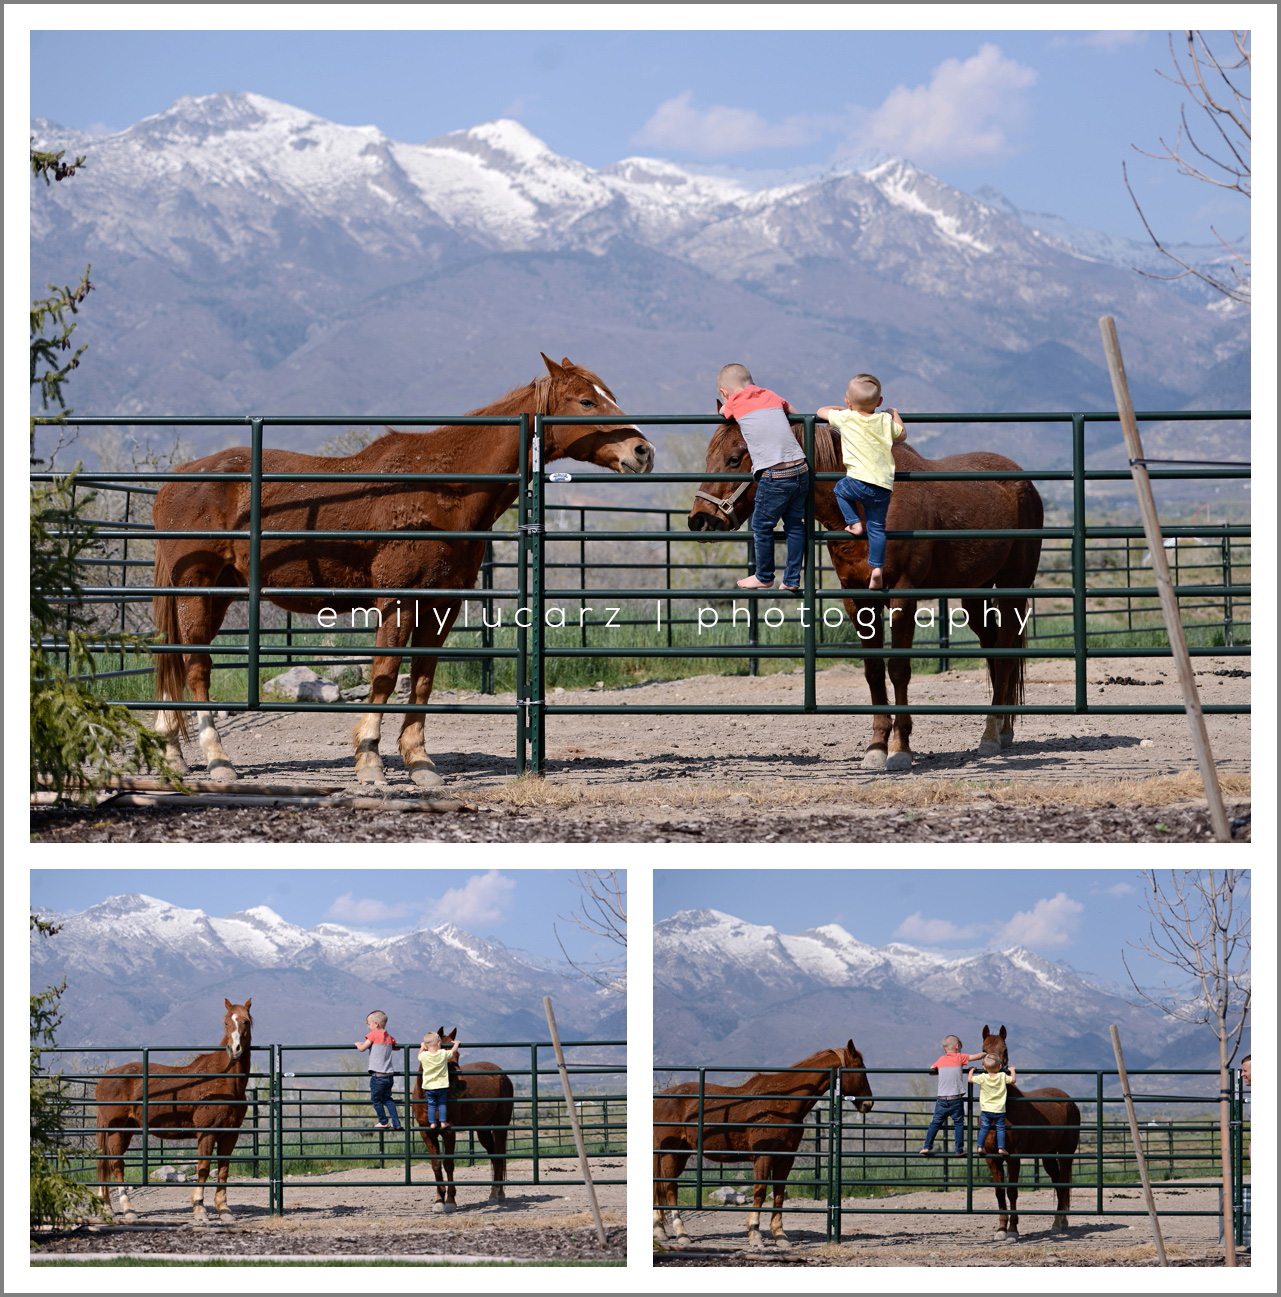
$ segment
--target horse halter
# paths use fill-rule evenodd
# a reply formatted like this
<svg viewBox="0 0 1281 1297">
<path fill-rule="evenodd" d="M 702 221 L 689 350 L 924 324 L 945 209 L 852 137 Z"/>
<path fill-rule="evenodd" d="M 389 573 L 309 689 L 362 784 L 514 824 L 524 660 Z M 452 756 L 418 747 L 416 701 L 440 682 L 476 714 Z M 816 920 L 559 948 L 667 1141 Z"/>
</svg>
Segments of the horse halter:
<svg viewBox="0 0 1281 1297">
<path fill-rule="evenodd" d="M 755 482 L 753 480 L 741 482 L 731 494 L 725 497 L 714 496 L 707 492 L 700 490 L 694 493 L 695 499 L 701 499 L 707 501 L 720 510 L 732 521 L 734 513 L 734 505 Z"/>
</svg>

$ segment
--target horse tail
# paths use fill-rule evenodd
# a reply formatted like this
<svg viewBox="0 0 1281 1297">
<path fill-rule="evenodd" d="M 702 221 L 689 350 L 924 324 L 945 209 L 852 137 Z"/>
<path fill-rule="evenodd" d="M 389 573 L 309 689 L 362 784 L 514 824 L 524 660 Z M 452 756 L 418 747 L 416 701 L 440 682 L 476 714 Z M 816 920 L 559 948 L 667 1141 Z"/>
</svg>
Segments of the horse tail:
<svg viewBox="0 0 1281 1297">
<path fill-rule="evenodd" d="M 181 701 L 185 691 L 185 675 L 183 669 L 183 654 L 165 652 L 156 654 L 154 667 L 156 698 L 160 701 Z M 171 594 L 157 594 L 152 597 L 153 621 L 162 643 L 171 644 L 182 642 L 177 607 L 177 597 Z M 158 729 L 170 737 L 187 737 L 189 732 L 186 712 L 179 710 L 158 710 L 156 720 Z M 159 587 L 171 585 L 173 580 L 172 568 L 163 540 L 157 543 L 154 566 L 154 584 Z"/>
<path fill-rule="evenodd" d="M 1032 480 L 1018 482 L 1018 527 L 1038 531 L 1044 524 L 1044 503 Z M 1015 542 L 1020 551 L 1019 572 L 1014 579 L 1019 586 L 1031 587 L 1035 583 L 1043 543 L 1039 535 Z M 1014 703 L 1023 704 L 1025 700 L 1025 671 L 1027 658 L 1020 656 L 1015 659 L 1015 670 L 1012 688 Z M 1018 628 L 1017 647 L 1022 648 L 1027 644 L 1027 613 L 1029 600 L 1021 599 L 1019 611 L 1022 621 Z"/>
</svg>

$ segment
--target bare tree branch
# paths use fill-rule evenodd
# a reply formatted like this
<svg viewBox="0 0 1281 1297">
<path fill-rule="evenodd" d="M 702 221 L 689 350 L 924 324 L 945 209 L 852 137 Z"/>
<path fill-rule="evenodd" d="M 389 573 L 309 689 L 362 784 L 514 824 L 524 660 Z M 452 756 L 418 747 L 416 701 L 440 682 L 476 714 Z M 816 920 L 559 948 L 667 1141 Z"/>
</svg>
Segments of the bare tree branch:
<svg viewBox="0 0 1281 1297">
<path fill-rule="evenodd" d="M 627 942 L 627 925 L 625 875 L 622 871 L 608 870 L 604 871 L 577 871 L 577 884 L 582 894 L 575 912 L 560 917 L 562 921 L 572 925 L 595 939 L 607 941 L 625 950 Z M 617 965 L 608 960 L 587 961 L 576 959 L 567 952 L 558 927 L 554 923 L 553 928 L 562 953 L 569 965 L 601 987 L 617 987 L 621 980 Z"/>
<path fill-rule="evenodd" d="M 1161 152 L 1150 152 L 1134 145 L 1136 153 L 1174 165 L 1179 174 L 1219 189 L 1240 193 L 1248 202 L 1251 195 L 1250 145 L 1251 141 L 1250 98 L 1247 88 L 1251 66 L 1249 32 L 1232 31 L 1232 53 L 1219 54 L 1200 31 L 1183 32 L 1186 49 L 1180 53 L 1172 33 L 1168 41 L 1173 74 L 1157 70 L 1157 75 L 1182 89 L 1189 102 L 1180 106 L 1178 132 L 1172 145 L 1160 137 Z M 1147 278 L 1169 281 L 1192 277 L 1231 300 L 1247 304 L 1250 300 L 1250 258 L 1212 227 L 1212 233 L 1229 258 L 1228 274 L 1220 275 L 1194 264 L 1175 252 L 1155 232 L 1131 184 L 1124 162 L 1123 181 L 1148 235 L 1157 250 L 1178 269 L 1168 275 L 1139 270 Z M 1214 144 L 1208 146 L 1195 136 L 1187 116 L 1189 104 L 1202 115 Z"/>
</svg>

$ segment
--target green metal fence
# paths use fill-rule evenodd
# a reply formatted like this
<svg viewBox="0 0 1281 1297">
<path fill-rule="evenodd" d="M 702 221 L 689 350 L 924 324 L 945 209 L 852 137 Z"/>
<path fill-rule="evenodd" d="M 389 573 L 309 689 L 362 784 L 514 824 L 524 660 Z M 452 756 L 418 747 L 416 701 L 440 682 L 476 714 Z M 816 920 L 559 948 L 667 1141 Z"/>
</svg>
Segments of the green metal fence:
<svg viewBox="0 0 1281 1297">
<path fill-rule="evenodd" d="M 807 516 L 808 553 L 797 640 L 763 643 L 759 625 L 773 626 L 775 594 L 714 586 L 588 585 L 585 547 L 589 542 L 662 543 L 669 574 L 672 544 L 703 539 L 719 544 L 751 546 L 750 532 L 693 533 L 670 526 L 678 510 L 660 510 L 664 527 L 593 528 L 582 511 L 577 528 L 553 526 L 559 513 L 553 494 L 563 479 L 624 492 L 656 483 L 742 482 L 750 474 L 701 472 L 630 475 L 549 473 L 543 452 L 550 425 L 591 425 L 593 419 L 549 416 L 366 418 L 292 416 L 239 418 L 80 418 L 71 421 L 82 426 L 249 427 L 250 471 L 240 473 L 82 472 L 77 480 L 86 490 L 99 485 L 140 493 L 159 481 L 210 480 L 249 482 L 249 528 L 215 534 L 249 541 L 249 587 L 203 588 L 200 593 L 244 601 L 248 625 L 211 646 L 152 644 L 152 654 L 198 650 L 246 671 L 244 698 L 217 698 L 218 710 L 489 713 L 514 715 L 516 770 L 545 770 L 547 718 L 575 715 L 964 714 L 1178 714 L 1181 704 L 1102 703 L 1089 698 L 1089 664 L 1116 658 L 1170 656 L 1163 632 L 1150 645 L 1108 645 L 1091 628 L 1091 609 L 1117 603 L 1131 622 L 1155 606 L 1156 587 L 1142 582 L 1131 553 L 1144 534 L 1139 526 L 1100 526 L 1087 523 L 1087 488 L 1093 483 L 1128 480 L 1129 470 L 1086 467 L 1086 425 L 1118 421 L 1114 412 L 906 415 L 907 423 L 1042 425 L 1069 433 L 1072 467 L 998 472 L 913 472 L 899 475 L 917 481 L 1028 480 L 1071 485 L 1071 523 L 1032 531 L 937 529 L 888 533 L 894 539 L 911 541 L 1035 535 L 1067 550 L 1066 582 L 1018 588 L 843 590 L 823 578 L 824 542 L 845 536 L 815 528 L 812 481 L 839 478 L 840 474 L 812 474 Z M 521 453 L 515 474 L 400 474 L 397 480 L 431 484 L 467 480 L 518 485 L 513 527 L 471 532 L 397 532 L 401 538 L 485 540 L 492 548 L 478 588 L 469 590 L 344 589 L 342 595 L 410 602 L 434 597 L 473 600 L 498 620 L 502 605 L 514 607 L 512 643 L 500 646 L 490 624 L 473 628 L 480 642 L 398 650 L 403 655 L 479 661 L 491 680 L 495 662 L 511 659 L 515 674 L 514 701 L 389 703 L 272 701 L 261 696 L 262 671 L 289 661 L 334 662 L 369 657 L 365 643 L 302 644 L 292 623 L 272 633 L 264 621 L 264 600 L 290 590 L 265 586 L 260 579 L 261 491 L 263 482 L 385 482 L 388 474 L 265 473 L 261 465 L 265 430 L 390 424 L 413 428 L 450 424 L 519 427 Z M 816 682 L 820 664 L 874 656 L 960 661 L 1005 656 L 1072 659 L 1076 685 L 1071 703 L 875 705 L 819 701 Z M 805 688 L 801 704 L 730 703 L 715 705 L 567 703 L 547 699 L 547 663 L 560 659 L 636 658 L 759 662 L 784 658 L 802 662 Z M 861 639 L 834 643 L 824 626 L 826 606 L 852 594 L 883 605 L 896 598 L 946 607 L 963 596 L 1023 598 L 1058 609 L 1070 625 L 1022 648 L 988 649 L 950 637 L 905 648 L 866 648 Z M 1167 526 L 1170 540 L 1193 539 L 1216 550 L 1218 560 L 1179 565 L 1177 591 L 1186 613 L 1216 608 L 1214 643 L 1193 644 L 1193 655 L 1248 655 L 1248 558 L 1237 555 L 1251 533 L 1248 525 L 1226 524 Z M 549 608 L 608 599 L 625 609 L 653 600 L 656 630 L 699 622 L 732 596 L 744 609 L 744 639 L 733 643 L 606 645 L 567 641 L 549 631 Z M 1154 481 L 1248 479 L 1249 464 L 1153 465 L 1148 470 Z M 100 530 L 101 540 L 128 545 L 161 537 L 200 537 L 201 531 L 158 532 L 132 517 Z M 1125 543 L 1124 585 L 1091 581 L 1091 548 Z M 186 589 L 102 584 L 85 587 L 83 600 L 110 605 Z M 1249 411 L 1143 412 L 1144 421 L 1248 421 Z M 631 423 L 705 432 L 716 416 L 628 416 Z M 379 531 L 289 532 L 270 529 L 272 539 L 316 540 L 377 537 Z M 816 416 L 800 416 L 805 453 L 812 463 Z M 578 545 L 578 563 L 557 562 L 549 546 Z M 1206 704 L 1207 713 L 1247 714 L 1246 705 Z M 672 617 L 673 605 L 698 605 L 700 618 Z M 154 709 L 158 699 L 118 698 L 128 708 Z M 578 584 L 555 585 L 556 573 L 575 570 Z M 495 544 L 512 550 L 510 564 L 492 558 Z M 122 659 L 119 670 L 100 673 L 103 681 L 129 673 Z M 509 573 L 511 588 L 495 586 L 495 573 Z M 147 560 L 123 556 L 126 568 Z M 165 707 L 196 709 L 190 700 Z"/>
<path fill-rule="evenodd" d="M 429 1155 L 407 1107 L 416 1068 L 417 1046 L 401 1046 L 400 1078 L 394 1096 L 403 1130 L 376 1130 L 365 1076 L 341 1064 L 352 1057 L 351 1045 L 254 1045 L 239 1140 L 230 1161 L 229 1181 L 240 1188 L 261 1190 L 272 1215 L 285 1211 L 285 1195 L 336 1187 L 326 1173 L 371 1171 L 371 1177 L 343 1175 L 341 1187 L 362 1190 L 402 1186 L 436 1188 Z M 96 1188 L 108 1183 L 98 1176 L 96 1147 L 100 1126 L 95 1085 L 105 1072 L 130 1061 L 142 1066 L 141 1119 L 124 1162 L 127 1187 L 194 1183 L 195 1142 L 162 1140 L 150 1128 L 149 1067 L 174 1056 L 209 1052 L 209 1047 L 99 1047 L 44 1049 L 41 1055 L 63 1061 L 51 1074 L 67 1099 L 67 1117 L 61 1133 L 68 1171 L 81 1183 Z M 568 1112 L 550 1042 L 467 1042 L 461 1073 L 466 1078 L 469 1060 L 482 1057 L 498 1063 L 512 1080 L 516 1098 L 508 1134 L 507 1161 L 528 1171 L 502 1180 L 506 1188 L 582 1185 Z M 625 1041 L 564 1041 L 574 1099 L 596 1185 L 625 1184 L 619 1169 L 626 1152 Z M 480 1166 L 486 1175 L 457 1181 L 461 1190 L 487 1189 L 496 1184 L 478 1134 L 498 1127 L 466 1125 L 468 1107 L 479 1100 L 449 1100 L 456 1127 L 455 1168 Z M 226 1073 L 190 1073 L 193 1080 Z"/>
<path fill-rule="evenodd" d="M 984 1155 L 974 1146 L 979 1114 L 974 1094 L 966 1095 L 961 1156 L 950 1153 L 955 1135 L 950 1125 L 939 1133 L 929 1159 L 919 1153 L 934 1107 L 929 1069 L 865 1068 L 876 1100 L 871 1113 L 859 1113 L 840 1092 L 841 1069 L 741 1066 L 656 1067 L 655 1099 L 675 1083 L 697 1081 L 695 1116 L 684 1122 L 663 1120 L 663 1127 L 686 1127 L 694 1150 L 679 1178 L 654 1175 L 654 1185 L 676 1183 L 681 1211 L 741 1213 L 752 1200 L 752 1165 L 704 1160 L 703 1144 L 716 1130 L 750 1126 L 707 1119 L 708 1081 L 733 1083 L 747 1072 L 830 1072 L 828 1085 L 803 1122 L 771 1124 L 771 1129 L 801 1130 L 793 1171 L 786 1179 L 787 1212 L 810 1218 L 828 1241 L 840 1240 L 845 1216 L 999 1214 Z M 1217 1070 L 1131 1069 L 1129 1073 L 1150 1178 L 1157 1191 L 1157 1213 L 1164 1217 L 1218 1217 L 1219 1209 L 1178 1206 L 1179 1191 L 1222 1188 Z M 1019 1087 L 1030 1090 L 1050 1083 L 1066 1090 L 1081 1111 L 1080 1140 L 1073 1158 L 1071 1216 L 1098 1218 L 1145 1216 L 1138 1167 L 1117 1072 L 1079 1069 L 1020 1070 Z M 1230 1131 L 1233 1220 L 1238 1244 L 1247 1232 L 1250 1123 L 1241 1073 L 1233 1070 L 1230 1082 Z M 1023 1157 L 1020 1190 L 1054 1189 L 1037 1158 Z M 904 1194 L 964 1194 L 963 1205 L 948 1197 L 935 1206 L 904 1206 L 893 1201 Z M 1058 1215 L 1053 1194 L 1034 1202 L 1020 1195 L 1019 1216 Z M 1133 1191 L 1136 1203 L 1124 1208 L 1106 1200 L 1111 1191 Z M 1172 1089 L 1191 1080 L 1201 1093 Z M 787 1099 L 787 1091 L 770 1090 L 771 1100 Z M 727 1190 L 740 1200 L 725 1202 Z"/>
</svg>

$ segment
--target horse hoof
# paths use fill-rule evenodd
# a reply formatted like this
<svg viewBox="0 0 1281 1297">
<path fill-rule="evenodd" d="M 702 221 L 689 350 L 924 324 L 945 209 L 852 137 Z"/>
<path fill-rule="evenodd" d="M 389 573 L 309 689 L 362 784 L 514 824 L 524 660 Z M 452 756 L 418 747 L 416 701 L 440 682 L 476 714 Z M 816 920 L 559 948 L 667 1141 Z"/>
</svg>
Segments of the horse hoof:
<svg viewBox="0 0 1281 1297">
<path fill-rule="evenodd" d="M 123 1223 L 132 1225 L 138 1223 L 138 1217 L 136 1211 L 130 1210 L 124 1213 L 120 1218 Z"/>
<path fill-rule="evenodd" d="M 776 1248 L 786 1250 L 791 1248 L 791 1240 L 784 1235 L 780 1234 L 774 1238 L 774 1244 Z"/>
<path fill-rule="evenodd" d="M 869 749 L 865 754 L 862 764 L 863 769 L 869 771 L 880 771 L 885 769 L 887 764 L 887 754 L 882 749 Z"/>
<path fill-rule="evenodd" d="M 912 752 L 904 750 L 900 750 L 889 755 L 884 768 L 890 772 L 898 772 L 910 769 L 913 763 Z"/>
<path fill-rule="evenodd" d="M 432 1204 L 431 1208 L 432 1214 L 443 1214 L 445 1211 L 445 1203 L 438 1201 Z"/>
<path fill-rule="evenodd" d="M 226 1225 L 235 1224 L 236 1218 L 229 1209 L 224 1209 L 219 1214 L 219 1219 L 222 1224 Z"/>
<path fill-rule="evenodd" d="M 1001 754 L 1001 746 L 999 742 L 991 740 L 985 739 L 979 743 L 976 754 L 980 757 L 988 757 Z"/>
<path fill-rule="evenodd" d="M 356 774 L 357 781 L 362 784 L 387 785 L 387 779 L 382 767 L 357 767 Z"/>
<path fill-rule="evenodd" d="M 229 761 L 223 760 L 217 760 L 209 764 L 207 775 L 212 780 L 223 783 L 231 783 L 238 780 L 238 773 Z"/>
<path fill-rule="evenodd" d="M 444 784 L 444 778 L 429 764 L 416 763 L 408 767 L 411 781 L 419 787 L 437 787 Z"/>
<path fill-rule="evenodd" d="M 759 1233 L 755 1233 L 748 1236 L 747 1247 L 751 1250 L 763 1250 L 764 1244 L 762 1239 Z"/>
<path fill-rule="evenodd" d="M 1000 747 L 1004 750 L 1013 746 L 1014 740 L 1013 732 L 1002 731 L 999 736 Z"/>
<path fill-rule="evenodd" d="M 1006 1232 L 998 1230 L 993 1234 L 992 1239 L 993 1242 L 1002 1242 L 1006 1241 L 1007 1236 Z"/>
</svg>

